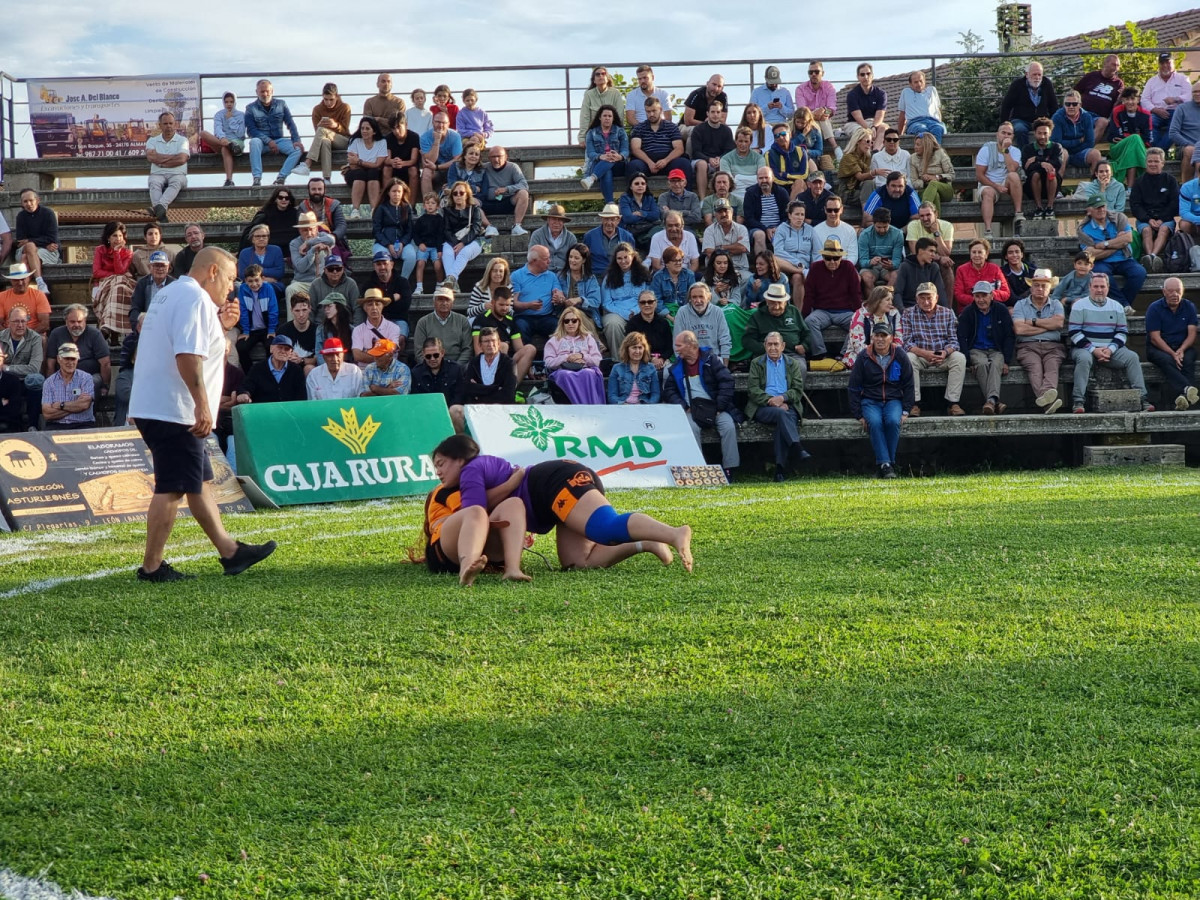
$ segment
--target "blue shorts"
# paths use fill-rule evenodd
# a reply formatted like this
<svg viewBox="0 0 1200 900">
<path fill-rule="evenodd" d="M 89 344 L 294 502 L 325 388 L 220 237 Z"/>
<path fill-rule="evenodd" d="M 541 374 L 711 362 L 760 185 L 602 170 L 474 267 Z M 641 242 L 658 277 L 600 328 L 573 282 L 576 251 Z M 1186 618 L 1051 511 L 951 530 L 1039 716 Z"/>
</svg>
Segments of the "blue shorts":
<svg viewBox="0 0 1200 900">
<path fill-rule="evenodd" d="M 1093 148 L 1086 148 L 1070 153 L 1068 157 L 1068 161 L 1070 165 L 1081 167 L 1087 166 L 1086 158 L 1088 154 Z"/>
<path fill-rule="evenodd" d="M 1168 216 L 1162 220 L 1162 227 L 1167 228 L 1169 232 L 1174 232 L 1176 228 L 1176 220 L 1172 217 Z M 1149 223 L 1139 221 L 1137 225 L 1139 233 L 1143 229 L 1150 227 Z"/>
<path fill-rule="evenodd" d="M 434 247 L 430 247 L 425 250 L 416 249 L 416 261 L 420 261 L 437 262 L 439 254 L 439 249 Z"/>
</svg>

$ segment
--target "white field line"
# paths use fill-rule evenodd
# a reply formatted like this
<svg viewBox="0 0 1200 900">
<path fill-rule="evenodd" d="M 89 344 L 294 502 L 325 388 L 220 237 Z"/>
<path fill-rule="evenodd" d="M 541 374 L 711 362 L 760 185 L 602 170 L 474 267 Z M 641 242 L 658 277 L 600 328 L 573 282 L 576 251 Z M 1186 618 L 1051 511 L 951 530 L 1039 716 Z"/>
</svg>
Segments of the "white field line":
<svg viewBox="0 0 1200 900">
<path fill-rule="evenodd" d="M 75 891 L 66 893 L 54 883 L 44 880 L 45 871 L 35 878 L 21 876 L 8 869 L 0 869 L 0 896 L 6 900 L 112 900 L 106 897 L 94 897 Z"/>
</svg>

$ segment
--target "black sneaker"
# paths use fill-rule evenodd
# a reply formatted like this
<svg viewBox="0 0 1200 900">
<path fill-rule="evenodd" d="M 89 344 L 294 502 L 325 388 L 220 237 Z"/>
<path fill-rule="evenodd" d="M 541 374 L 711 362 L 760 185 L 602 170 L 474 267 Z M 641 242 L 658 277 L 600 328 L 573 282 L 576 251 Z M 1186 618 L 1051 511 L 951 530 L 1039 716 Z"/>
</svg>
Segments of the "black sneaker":
<svg viewBox="0 0 1200 900">
<path fill-rule="evenodd" d="M 888 463 L 884 463 L 879 466 L 878 478 L 883 479 L 893 479 L 897 477 L 895 473 L 892 465 Z"/>
<path fill-rule="evenodd" d="M 164 223 L 168 221 L 167 208 L 161 203 L 153 206 L 153 212 L 155 216 L 160 223 Z"/>
<path fill-rule="evenodd" d="M 234 555 L 228 559 L 222 558 L 221 562 L 225 575 L 237 575 L 271 555 L 277 548 L 277 543 L 272 540 L 263 544 L 252 545 L 237 541 L 237 549 Z"/>
<path fill-rule="evenodd" d="M 146 572 L 141 566 L 137 570 L 136 576 L 138 581 L 154 583 L 162 583 L 175 582 L 194 579 L 196 576 L 184 573 L 174 568 L 169 564 L 163 561 L 158 568 L 151 572 Z"/>
</svg>

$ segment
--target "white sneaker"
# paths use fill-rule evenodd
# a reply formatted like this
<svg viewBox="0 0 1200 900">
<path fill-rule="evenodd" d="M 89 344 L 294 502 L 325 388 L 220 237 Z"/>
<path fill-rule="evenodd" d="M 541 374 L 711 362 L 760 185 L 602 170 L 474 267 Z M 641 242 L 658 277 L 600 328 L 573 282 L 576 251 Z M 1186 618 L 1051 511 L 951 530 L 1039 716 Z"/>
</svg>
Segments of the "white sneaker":
<svg viewBox="0 0 1200 900">
<path fill-rule="evenodd" d="M 489 225 L 485 230 L 483 234 L 484 237 L 495 237 L 499 235 L 498 229 L 493 225 Z"/>
<path fill-rule="evenodd" d="M 511 231 L 511 235 L 516 236 L 523 236 L 529 233 L 519 224 L 515 224 Z"/>
<path fill-rule="evenodd" d="M 307 163 L 303 162 L 293 168 L 291 174 L 307 179 L 311 173 Z"/>
<path fill-rule="evenodd" d="M 36 279 L 36 285 L 39 291 L 40 291 L 44 294 L 48 294 L 49 290 L 48 286 L 44 279 L 40 275 Z"/>
<path fill-rule="evenodd" d="M 357 220 L 361 218 L 361 214 L 357 206 L 351 206 L 350 210 L 348 214 L 347 218 L 353 220 Z"/>
<path fill-rule="evenodd" d="M 1184 395 L 1190 405 L 1194 405 L 1198 402 L 1200 402 L 1200 390 L 1193 386 L 1189 386 L 1186 390 Z"/>
<path fill-rule="evenodd" d="M 582 178 L 580 183 L 585 190 L 591 190 L 596 182 L 596 177 L 592 175 L 589 175 Z"/>
</svg>

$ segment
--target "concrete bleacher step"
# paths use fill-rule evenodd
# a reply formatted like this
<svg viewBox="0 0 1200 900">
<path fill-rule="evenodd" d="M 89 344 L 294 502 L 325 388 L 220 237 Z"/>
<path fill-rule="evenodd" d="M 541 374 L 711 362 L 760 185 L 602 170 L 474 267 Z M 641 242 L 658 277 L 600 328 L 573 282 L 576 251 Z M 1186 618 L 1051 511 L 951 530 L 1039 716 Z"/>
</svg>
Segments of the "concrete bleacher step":
<svg viewBox="0 0 1200 900">
<path fill-rule="evenodd" d="M 1171 443 L 1159 444 L 1138 444 L 1087 445 L 1082 448 L 1082 466 L 1087 467 L 1142 466 L 1149 465 L 1172 466 L 1184 466 L 1186 462 L 1184 445 Z"/>
</svg>

